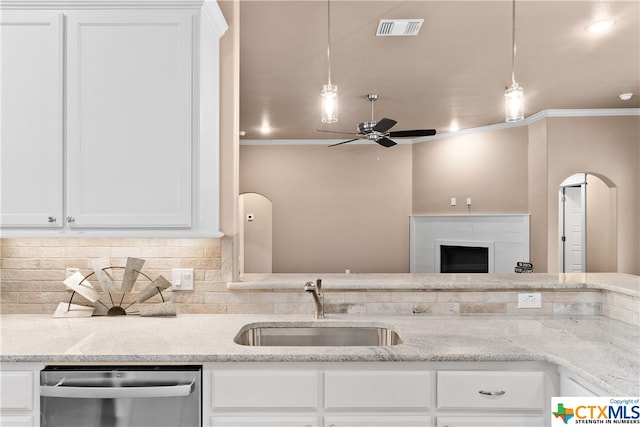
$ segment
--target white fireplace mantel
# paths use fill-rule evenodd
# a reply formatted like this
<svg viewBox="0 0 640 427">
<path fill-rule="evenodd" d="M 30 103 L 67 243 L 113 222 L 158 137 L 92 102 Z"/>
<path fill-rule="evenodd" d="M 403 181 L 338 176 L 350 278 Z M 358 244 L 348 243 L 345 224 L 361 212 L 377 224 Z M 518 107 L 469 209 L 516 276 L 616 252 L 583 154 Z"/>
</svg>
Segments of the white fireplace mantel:
<svg viewBox="0 0 640 427">
<path fill-rule="evenodd" d="M 530 218 L 528 214 L 506 214 L 502 215 L 416 215 L 410 217 L 410 273 L 434 273 L 439 272 L 440 245 L 444 242 L 449 245 L 491 247 L 493 259 L 489 261 L 494 273 L 513 272 L 518 261 L 529 262 L 529 222 Z"/>
</svg>

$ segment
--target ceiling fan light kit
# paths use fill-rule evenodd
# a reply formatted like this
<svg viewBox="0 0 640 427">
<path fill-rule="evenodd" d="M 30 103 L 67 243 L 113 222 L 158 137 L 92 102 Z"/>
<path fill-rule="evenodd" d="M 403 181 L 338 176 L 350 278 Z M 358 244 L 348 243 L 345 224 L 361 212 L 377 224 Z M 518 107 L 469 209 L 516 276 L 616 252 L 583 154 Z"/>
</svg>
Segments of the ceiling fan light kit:
<svg viewBox="0 0 640 427">
<path fill-rule="evenodd" d="M 356 127 L 356 138 L 330 145 L 329 147 L 341 145 L 361 139 L 369 140 L 387 148 L 397 145 L 397 143 L 389 138 L 410 138 L 426 136 L 432 136 L 436 134 L 436 129 L 431 129 L 409 130 L 390 132 L 389 130 L 398 123 L 394 119 L 382 118 L 378 123 L 374 119 L 374 103 L 378 98 L 377 94 L 372 93 L 367 95 L 367 97 L 371 104 L 371 121 L 360 122 Z M 346 134 L 350 132 L 340 132 L 324 130 L 316 130 L 319 132 Z"/>
</svg>

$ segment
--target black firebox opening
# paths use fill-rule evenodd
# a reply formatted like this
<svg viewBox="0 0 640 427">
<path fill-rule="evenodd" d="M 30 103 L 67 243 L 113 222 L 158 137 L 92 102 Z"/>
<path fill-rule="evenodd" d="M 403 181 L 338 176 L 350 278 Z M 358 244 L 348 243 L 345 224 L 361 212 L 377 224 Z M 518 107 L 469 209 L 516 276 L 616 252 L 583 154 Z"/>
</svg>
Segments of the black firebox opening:
<svg viewBox="0 0 640 427">
<path fill-rule="evenodd" d="M 488 268 L 489 248 L 485 247 L 455 246 L 440 245 L 440 269 L 441 273 L 489 273 Z"/>
</svg>

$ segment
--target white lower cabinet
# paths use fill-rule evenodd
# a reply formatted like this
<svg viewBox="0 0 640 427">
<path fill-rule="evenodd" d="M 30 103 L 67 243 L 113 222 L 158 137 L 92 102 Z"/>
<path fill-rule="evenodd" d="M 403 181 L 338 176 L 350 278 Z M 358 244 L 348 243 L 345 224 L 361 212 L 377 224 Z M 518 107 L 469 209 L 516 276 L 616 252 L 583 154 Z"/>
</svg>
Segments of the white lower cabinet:
<svg viewBox="0 0 640 427">
<path fill-rule="evenodd" d="M 546 425 L 543 417 L 508 416 L 467 416 L 463 417 L 438 417 L 436 427 L 522 427 L 542 427 Z"/>
<path fill-rule="evenodd" d="M 7 364 L 3 363 L 0 369 L 0 426 L 5 427 L 36 427 L 40 425 L 39 418 L 39 371 L 42 369 L 43 365 L 32 363 L 11 363 Z"/>
<path fill-rule="evenodd" d="M 437 405 L 439 409 L 473 409 L 477 408 L 488 409 L 532 409 L 541 410 L 545 408 L 546 388 L 544 372 L 514 372 L 492 371 L 442 371 L 438 374 L 437 393 Z"/>
<path fill-rule="evenodd" d="M 596 397 L 609 395 L 605 391 L 567 370 L 563 368 L 560 368 L 560 396 L 575 397 Z"/>
<path fill-rule="evenodd" d="M 214 409 L 226 410 L 241 409 L 246 410 L 279 409 L 316 410 L 318 406 L 318 398 L 319 376 L 318 372 L 313 370 L 261 369 L 252 369 L 242 370 L 231 369 L 227 370 L 215 370 L 212 374 L 212 404 Z"/>
<path fill-rule="evenodd" d="M 427 410 L 430 406 L 431 398 L 432 372 L 411 370 L 410 371 L 390 370 L 375 371 L 369 370 L 360 371 L 346 370 L 329 370 L 324 372 L 324 406 L 326 410 L 341 409 L 368 409 L 375 408 L 379 410 L 391 409 L 395 410 L 408 409 Z"/>
<path fill-rule="evenodd" d="M 204 421 L 215 427 L 270 427 L 274 426 L 371 427 L 541 427 L 547 424 L 551 397 L 559 394 L 558 370 L 555 366 L 536 362 L 366 362 L 234 363 L 210 363 L 204 366 L 203 395 Z"/>
<path fill-rule="evenodd" d="M 377 415 L 373 416 L 325 416 L 324 427 L 427 427 L 431 426 L 431 417 L 427 416 L 419 416 L 395 415 L 391 416 L 383 415 Z"/>
<path fill-rule="evenodd" d="M 238 416 L 231 416 L 211 417 L 211 425 L 214 427 L 319 427 L 318 421 L 318 417 L 304 416 L 287 417 L 281 416 L 254 416 L 250 417 Z"/>
</svg>

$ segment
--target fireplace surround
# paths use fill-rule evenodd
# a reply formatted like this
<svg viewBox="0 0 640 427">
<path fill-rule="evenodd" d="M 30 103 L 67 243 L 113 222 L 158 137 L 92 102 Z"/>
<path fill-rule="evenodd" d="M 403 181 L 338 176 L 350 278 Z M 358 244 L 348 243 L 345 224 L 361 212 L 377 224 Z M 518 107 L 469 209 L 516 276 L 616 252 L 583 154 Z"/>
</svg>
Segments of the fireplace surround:
<svg viewBox="0 0 640 427">
<path fill-rule="evenodd" d="M 442 251 L 441 246 L 452 246 L 461 248 L 459 252 L 465 252 L 466 248 L 486 248 L 487 264 L 487 273 L 513 272 L 518 261 L 529 261 L 529 214 L 500 214 L 496 215 L 418 215 L 410 217 L 410 273 L 441 273 Z M 462 267 L 460 271 L 448 271 L 454 273 L 482 272 L 480 271 L 464 271 Z M 474 251 L 468 250 L 468 254 Z"/>
</svg>

